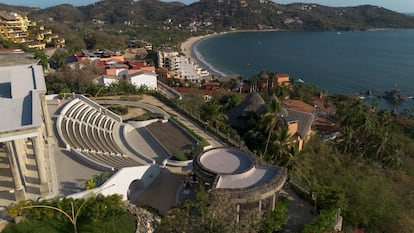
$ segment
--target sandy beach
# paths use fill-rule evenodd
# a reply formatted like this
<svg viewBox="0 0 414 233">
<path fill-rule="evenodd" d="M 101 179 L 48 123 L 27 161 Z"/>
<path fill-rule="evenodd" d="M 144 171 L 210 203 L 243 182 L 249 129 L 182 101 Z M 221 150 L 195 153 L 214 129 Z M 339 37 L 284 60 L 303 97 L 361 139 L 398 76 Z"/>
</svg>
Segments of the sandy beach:
<svg viewBox="0 0 414 233">
<path fill-rule="evenodd" d="M 202 40 L 220 34 L 209 34 L 207 35 L 191 37 L 186 41 L 181 44 L 181 50 L 185 56 L 189 58 L 196 63 L 204 67 L 204 64 L 198 60 L 195 54 L 194 49 L 194 45 L 198 42 Z"/>
<path fill-rule="evenodd" d="M 194 49 L 194 45 L 198 42 L 205 39 L 215 36 L 217 36 L 229 33 L 251 32 L 264 31 L 281 31 L 278 29 L 271 29 L 269 30 L 240 30 L 223 32 L 219 33 L 215 33 L 201 36 L 197 36 L 189 38 L 188 40 L 182 43 L 180 48 L 181 48 L 182 53 L 192 61 L 199 65 L 204 69 L 208 70 L 211 74 L 216 74 L 214 75 L 219 76 L 223 75 L 219 73 L 218 72 L 213 70 L 197 58 Z"/>
<path fill-rule="evenodd" d="M 220 35 L 220 33 L 216 33 L 214 34 L 210 34 L 201 36 L 197 36 L 189 38 L 189 39 L 181 44 L 181 50 L 184 55 L 189 58 L 193 62 L 194 62 L 204 69 L 210 72 L 210 74 L 221 76 L 222 75 L 218 73 L 213 70 L 197 58 L 196 54 L 194 50 L 194 45 L 198 42 L 205 39 L 215 36 Z"/>
</svg>

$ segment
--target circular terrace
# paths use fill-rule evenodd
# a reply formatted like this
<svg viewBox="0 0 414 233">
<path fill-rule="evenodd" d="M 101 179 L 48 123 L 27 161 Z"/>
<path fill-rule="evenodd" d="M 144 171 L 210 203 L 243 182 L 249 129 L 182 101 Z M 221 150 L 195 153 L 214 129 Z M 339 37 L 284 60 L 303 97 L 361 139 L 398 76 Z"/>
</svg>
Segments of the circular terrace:
<svg viewBox="0 0 414 233">
<path fill-rule="evenodd" d="M 200 166 L 211 173 L 224 175 L 227 174 L 239 174 L 251 169 L 255 165 L 251 156 L 239 150 L 231 148 L 216 148 L 207 151 L 198 157 L 198 162 Z"/>
</svg>

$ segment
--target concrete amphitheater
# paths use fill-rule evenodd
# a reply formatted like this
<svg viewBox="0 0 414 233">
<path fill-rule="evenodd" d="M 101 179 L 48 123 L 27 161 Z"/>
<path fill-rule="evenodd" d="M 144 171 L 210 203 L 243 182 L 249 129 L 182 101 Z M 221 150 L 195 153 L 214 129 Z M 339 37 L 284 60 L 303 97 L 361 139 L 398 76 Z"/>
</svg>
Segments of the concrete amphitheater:
<svg viewBox="0 0 414 233">
<path fill-rule="evenodd" d="M 50 100 L 51 111 L 53 115 L 55 134 L 58 141 L 56 151 L 56 161 L 58 194 L 78 198 L 85 197 L 92 192 L 106 194 L 121 194 L 125 199 L 137 204 L 148 204 L 165 213 L 177 200 L 177 193 L 180 189 L 185 176 L 180 173 L 171 172 L 171 168 L 163 166 L 165 160 L 173 156 L 176 151 L 194 147 L 197 141 L 170 119 L 168 114 L 154 106 L 136 102 L 120 102 L 115 104 L 124 104 L 142 108 L 152 112 L 156 111 L 165 114 L 164 119 L 157 119 L 146 121 L 133 121 L 123 122 L 119 116 L 110 111 L 104 106 L 81 95 L 72 94 L 63 100 Z M 83 187 L 86 180 L 103 171 L 108 171 L 112 174 L 109 180 L 96 189 L 84 191 Z M 111 101 L 104 101 L 114 105 Z"/>
</svg>

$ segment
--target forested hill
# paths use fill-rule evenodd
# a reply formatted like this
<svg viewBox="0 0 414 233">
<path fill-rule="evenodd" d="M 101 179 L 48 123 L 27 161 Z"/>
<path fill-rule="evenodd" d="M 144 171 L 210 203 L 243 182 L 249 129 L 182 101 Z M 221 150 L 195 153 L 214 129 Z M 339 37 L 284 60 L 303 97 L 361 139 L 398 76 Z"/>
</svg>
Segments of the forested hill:
<svg viewBox="0 0 414 233">
<path fill-rule="evenodd" d="M 164 2 L 156 0 L 103 0 L 94 4 L 78 7 L 66 4 L 44 9 L 0 5 L 2 9 L 21 11 L 28 12 L 31 19 L 36 20 L 53 20 L 57 22 L 63 22 L 70 24 L 89 23 L 93 21 L 103 22 L 107 25 L 129 25 L 164 26 L 190 29 L 196 25 L 198 29 L 207 29 L 217 31 L 233 29 L 277 29 L 300 30 L 363 30 L 375 28 L 414 28 L 414 17 L 395 12 L 379 7 L 367 5 L 355 7 L 328 7 L 320 5 L 299 3 L 284 5 L 266 0 L 203 0 L 187 5 L 177 2 Z"/>
</svg>

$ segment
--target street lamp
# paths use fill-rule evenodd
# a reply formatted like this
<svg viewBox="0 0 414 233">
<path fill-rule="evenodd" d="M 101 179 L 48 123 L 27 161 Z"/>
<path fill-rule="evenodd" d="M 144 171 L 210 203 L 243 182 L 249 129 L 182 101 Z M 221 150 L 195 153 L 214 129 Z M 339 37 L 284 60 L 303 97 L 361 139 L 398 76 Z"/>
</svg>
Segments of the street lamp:
<svg viewBox="0 0 414 233">
<path fill-rule="evenodd" d="M 77 233 L 77 219 L 79 215 L 81 210 L 84 206 L 88 200 L 86 199 L 77 210 L 75 213 L 74 200 L 71 201 L 71 213 L 68 213 L 61 209 L 56 207 L 44 205 L 35 205 L 22 207 L 19 209 L 41 208 L 45 208 L 55 210 L 61 213 L 66 217 L 67 217 L 72 224 L 73 225 L 74 233 Z"/>
</svg>

